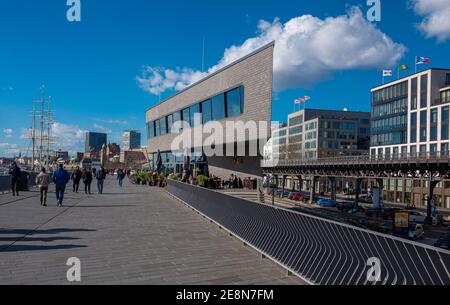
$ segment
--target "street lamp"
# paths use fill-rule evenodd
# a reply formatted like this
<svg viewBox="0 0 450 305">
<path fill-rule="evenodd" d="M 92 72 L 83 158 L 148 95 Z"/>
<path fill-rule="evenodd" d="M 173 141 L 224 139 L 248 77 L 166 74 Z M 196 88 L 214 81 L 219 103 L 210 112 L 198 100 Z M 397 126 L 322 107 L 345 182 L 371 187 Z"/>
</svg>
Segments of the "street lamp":
<svg viewBox="0 0 450 305">
<path fill-rule="evenodd" d="M 272 191 L 272 205 L 275 206 L 275 192 L 277 188 L 277 185 L 275 176 L 272 174 L 271 174 L 269 179 L 270 187 Z"/>
</svg>

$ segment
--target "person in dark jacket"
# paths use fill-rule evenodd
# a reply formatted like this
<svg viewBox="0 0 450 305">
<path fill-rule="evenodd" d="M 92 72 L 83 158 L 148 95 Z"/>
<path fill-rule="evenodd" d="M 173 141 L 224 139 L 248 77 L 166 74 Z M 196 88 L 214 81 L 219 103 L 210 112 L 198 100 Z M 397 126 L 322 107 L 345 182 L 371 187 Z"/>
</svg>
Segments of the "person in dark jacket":
<svg viewBox="0 0 450 305">
<path fill-rule="evenodd" d="M 82 178 L 82 172 L 81 172 L 79 167 L 77 167 L 75 171 L 72 173 L 71 178 L 73 182 L 73 192 L 74 192 L 78 193 L 79 185 Z"/>
<path fill-rule="evenodd" d="M 57 202 L 58 207 L 62 207 L 64 196 L 65 189 L 67 184 L 70 180 L 70 175 L 64 168 L 63 164 L 60 164 L 58 169 L 53 173 L 52 180 L 55 184 L 56 188 L 56 192 Z"/>
<path fill-rule="evenodd" d="M 19 183 L 21 175 L 21 171 L 16 162 L 13 162 L 9 170 L 9 174 L 11 177 L 11 187 L 13 195 L 14 196 L 19 196 Z"/>
<path fill-rule="evenodd" d="M 96 172 L 96 176 L 97 182 L 98 192 L 99 194 L 103 194 L 104 181 L 105 181 L 107 175 L 105 170 L 104 167 L 100 167 L 102 168 Z"/>
<path fill-rule="evenodd" d="M 118 169 L 117 172 L 117 177 L 118 183 L 120 187 L 123 187 L 123 181 L 125 177 L 125 173 L 122 169 Z"/>
<path fill-rule="evenodd" d="M 87 194 L 91 194 L 91 184 L 93 180 L 93 175 L 90 169 L 85 169 L 82 176 L 83 182 L 85 186 L 85 193 Z"/>
</svg>

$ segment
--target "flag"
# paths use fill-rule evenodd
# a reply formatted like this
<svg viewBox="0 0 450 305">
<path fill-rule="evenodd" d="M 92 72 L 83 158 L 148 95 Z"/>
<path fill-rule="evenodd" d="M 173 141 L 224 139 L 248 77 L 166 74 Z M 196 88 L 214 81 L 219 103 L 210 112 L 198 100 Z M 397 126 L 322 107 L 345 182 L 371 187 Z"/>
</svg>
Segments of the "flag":
<svg viewBox="0 0 450 305">
<path fill-rule="evenodd" d="M 429 64 L 430 64 L 431 60 L 430 58 L 422 57 L 416 57 L 416 65 Z"/>
<path fill-rule="evenodd" d="M 391 70 L 383 70 L 383 77 L 389 77 L 393 76 L 393 71 Z"/>
<path fill-rule="evenodd" d="M 296 105 L 303 103 L 304 103 L 312 98 L 308 96 L 304 96 L 306 97 L 296 99 L 295 102 Z"/>
<path fill-rule="evenodd" d="M 401 64 L 397 67 L 399 71 L 402 70 L 407 70 L 410 68 L 405 64 Z"/>
</svg>

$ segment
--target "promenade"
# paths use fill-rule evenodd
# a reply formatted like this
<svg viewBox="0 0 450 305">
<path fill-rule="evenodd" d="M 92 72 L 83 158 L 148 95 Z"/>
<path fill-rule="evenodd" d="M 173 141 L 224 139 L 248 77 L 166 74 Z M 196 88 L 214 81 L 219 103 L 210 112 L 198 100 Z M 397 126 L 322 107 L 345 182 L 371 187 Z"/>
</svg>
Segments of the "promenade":
<svg viewBox="0 0 450 305">
<path fill-rule="evenodd" d="M 305 284 L 297 277 L 288 277 L 286 271 L 269 260 L 263 260 L 257 252 L 243 244 L 166 194 L 162 189 L 131 185 L 127 182 L 121 190 L 112 178 L 107 178 L 104 195 L 73 194 L 69 184 L 63 208 L 57 208 L 53 189 L 49 192 L 48 208 L 40 207 L 37 191 L 23 192 L 18 199 L 8 194 L 0 195 L 0 284 L 70 284 L 65 276 L 69 267 L 65 264 L 70 257 L 78 257 L 81 261 L 81 284 L 262 284 Z"/>
</svg>

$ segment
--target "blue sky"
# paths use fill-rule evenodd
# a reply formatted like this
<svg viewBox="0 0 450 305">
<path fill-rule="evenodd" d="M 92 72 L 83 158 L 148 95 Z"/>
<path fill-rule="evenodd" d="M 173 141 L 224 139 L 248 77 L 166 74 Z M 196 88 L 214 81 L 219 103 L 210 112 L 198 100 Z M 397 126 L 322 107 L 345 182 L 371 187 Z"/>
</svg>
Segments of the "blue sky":
<svg viewBox="0 0 450 305">
<path fill-rule="evenodd" d="M 144 67 L 171 69 L 181 77 L 183 71 L 187 71 L 188 80 L 192 80 L 195 71 L 201 71 L 202 42 L 205 37 L 205 68 L 215 67 L 224 57 L 224 50 L 232 46 L 238 46 L 240 51 L 245 51 L 244 42 L 251 37 L 262 42 L 261 33 L 283 25 L 294 18 L 311 14 L 320 28 L 338 16 L 351 15 L 352 7 L 358 7 L 364 17 L 368 8 L 365 0 L 298 0 L 256 1 L 235 0 L 221 1 L 194 0 L 154 1 L 134 0 L 126 1 L 82 0 L 82 22 L 70 24 L 66 18 L 66 0 L 30 1 L 0 1 L 0 156 L 28 152 L 29 143 L 19 137 L 31 124 L 29 113 L 34 98 L 40 95 L 40 85 L 45 84 L 47 94 L 52 97 L 56 118 L 59 124 L 58 135 L 60 139 L 72 137 L 70 141 L 58 143 L 55 147 L 72 151 L 82 150 L 85 130 L 107 131 L 111 142 L 121 142 L 121 132 L 126 129 L 137 129 L 145 131 L 145 109 L 158 102 L 159 97 L 140 87 L 137 78 L 150 77 L 143 74 Z M 381 68 L 393 68 L 396 63 L 406 63 L 413 67 L 415 54 L 432 58 L 432 67 L 450 67 L 450 29 L 445 23 L 437 26 L 432 22 L 450 7 L 449 0 L 413 0 L 382 0 L 382 20 L 372 25 L 375 32 L 364 41 L 365 33 L 354 33 L 359 29 L 343 26 L 344 35 L 355 35 L 364 43 L 359 46 L 366 50 L 372 49 L 371 38 L 377 54 L 386 55 L 385 63 L 379 58 L 373 61 L 360 58 L 353 63 L 359 50 L 355 49 L 350 52 L 341 46 L 350 40 L 328 37 L 324 29 L 317 47 L 328 52 L 319 56 L 312 47 L 290 49 L 291 55 L 307 50 L 303 63 L 286 70 L 286 58 L 280 57 L 279 70 L 285 84 L 275 91 L 273 119 L 284 121 L 293 108 L 293 99 L 309 94 L 312 98 L 307 107 L 369 111 L 370 107 L 369 89 L 381 82 Z M 161 99 L 172 94 L 175 89 L 169 86 L 161 94 Z M 298 81 L 302 74 L 313 82 Z M 381 42 L 383 34 L 391 43 Z"/>
</svg>

